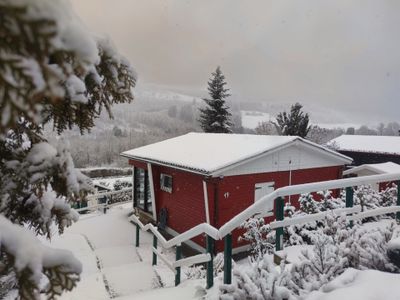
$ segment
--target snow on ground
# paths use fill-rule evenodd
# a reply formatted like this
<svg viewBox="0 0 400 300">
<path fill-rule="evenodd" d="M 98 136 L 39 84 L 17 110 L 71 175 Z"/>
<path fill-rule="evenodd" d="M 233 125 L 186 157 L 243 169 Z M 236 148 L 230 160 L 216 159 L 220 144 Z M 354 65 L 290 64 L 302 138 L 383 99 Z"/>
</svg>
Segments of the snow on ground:
<svg viewBox="0 0 400 300">
<path fill-rule="evenodd" d="M 322 291 L 312 292 L 307 298 L 307 300 L 376 300 L 398 300 L 400 297 L 400 274 L 394 274 L 382 272 L 374 270 L 367 270 L 361 271 L 353 269 L 348 269 L 341 275 L 325 286 Z"/>
<path fill-rule="evenodd" d="M 242 126 L 249 129 L 255 129 L 260 123 L 265 122 L 274 121 L 275 119 L 270 116 L 270 114 L 264 112 L 254 111 L 241 111 L 241 116 Z"/>
<path fill-rule="evenodd" d="M 56 248 L 70 249 L 83 265 L 81 280 L 73 291 L 63 294 L 61 300 L 100 300 L 113 298 L 119 300 L 142 299 L 196 299 L 199 293 L 203 292 L 204 280 L 197 280 L 183 281 L 179 287 L 173 287 L 174 275 L 160 260 L 154 269 L 151 264 L 152 255 L 151 251 L 152 243 L 152 236 L 146 232 L 141 232 L 139 248 L 134 247 L 135 235 L 135 227 L 129 222 L 128 217 L 132 204 L 124 204 L 112 208 L 105 214 L 97 212 L 81 216 L 80 220 L 65 231 L 63 235 L 53 237 L 51 245 Z M 173 261 L 175 254 L 170 250 L 163 253 Z M 168 286 L 163 289 L 159 285 Z"/>
<path fill-rule="evenodd" d="M 53 247 L 71 250 L 84 266 L 81 280 L 73 291 L 63 294 L 61 300 L 103 300 L 113 298 L 119 300 L 144 299 L 142 300 L 172 299 L 177 300 L 204 299 L 205 291 L 205 279 L 187 280 L 182 269 L 182 284 L 174 288 L 174 275 L 159 259 L 157 266 L 153 268 L 151 264 L 152 254 L 152 236 L 146 232 L 140 232 L 140 248 L 134 247 L 135 235 L 135 227 L 128 221 L 128 216 L 131 211 L 131 204 L 124 204 L 113 207 L 105 214 L 97 212 L 81 216 L 80 220 L 69 228 L 61 236 L 55 235 L 51 243 Z M 371 270 L 361 271 L 349 269 L 320 291 L 311 293 L 306 300 L 372 300 L 379 299 L 392 300 L 399 299 L 400 291 L 400 275 L 380 272 Z M 300 253 L 304 246 L 293 246 L 284 248 L 289 263 L 298 262 Z M 206 299 L 217 299 L 219 280 L 215 279 L 216 286 L 207 294 Z M 368 223 L 363 226 L 386 226 L 391 220 L 382 220 L 375 223 Z M 172 262 L 175 255 L 173 250 L 163 250 L 163 254 Z M 245 269 L 248 261 L 245 259 L 237 263 Z"/>
<path fill-rule="evenodd" d="M 114 186 L 115 182 L 119 181 L 122 182 L 127 182 L 132 183 L 132 176 L 117 176 L 113 177 L 108 177 L 96 178 L 92 179 L 93 184 L 98 184 L 109 188 L 112 190 L 114 190 Z"/>
</svg>

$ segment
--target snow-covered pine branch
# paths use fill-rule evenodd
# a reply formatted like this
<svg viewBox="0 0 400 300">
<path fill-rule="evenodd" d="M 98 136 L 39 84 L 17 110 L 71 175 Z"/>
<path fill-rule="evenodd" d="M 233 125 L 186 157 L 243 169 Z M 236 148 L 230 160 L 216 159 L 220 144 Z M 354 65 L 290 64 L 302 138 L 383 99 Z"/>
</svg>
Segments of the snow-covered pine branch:
<svg viewBox="0 0 400 300">
<path fill-rule="evenodd" d="M 3 221 L 0 230 L 0 238 L 11 237 L 11 233 L 22 232 L 20 227 L 11 223 L 23 225 L 50 238 L 50 227 L 54 221 L 61 232 L 78 217 L 70 208 L 70 202 L 82 200 L 91 188 L 87 178 L 75 169 L 67 143 L 60 138 L 52 145 L 43 137 L 42 130 L 45 124 L 50 124 L 58 134 L 75 126 L 83 133 L 90 130 L 102 110 L 106 109 L 111 117 L 111 104 L 129 102 L 133 100 L 132 90 L 136 81 L 136 75 L 127 61 L 116 52 L 111 42 L 107 38 L 94 37 L 85 27 L 74 13 L 68 0 L 43 0 L 39 1 L 21 0 L 0 0 L 0 173 L 0 213 L 2 219 L 6 218 L 13 223 Z M 74 286 L 63 281 L 63 272 L 67 270 L 64 263 L 72 254 L 47 250 L 28 234 L 21 234 L 19 242 L 26 249 L 42 249 L 41 255 L 23 258 L 28 252 L 13 252 L 8 243 L 2 241 L 1 251 L 4 274 L 15 272 L 17 281 L 10 286 L 19 289 L 21 299 L 36 299 L 40 289 L 39 277 L 44 275 L 48 277 L 50 289 L 43 292 L 50 297 Z M 71 270 L 73 283 L 79 278 L 79 267 Z M 17 264 L 24 259 L 29 262 L 25 267 Z"/>
</svg>

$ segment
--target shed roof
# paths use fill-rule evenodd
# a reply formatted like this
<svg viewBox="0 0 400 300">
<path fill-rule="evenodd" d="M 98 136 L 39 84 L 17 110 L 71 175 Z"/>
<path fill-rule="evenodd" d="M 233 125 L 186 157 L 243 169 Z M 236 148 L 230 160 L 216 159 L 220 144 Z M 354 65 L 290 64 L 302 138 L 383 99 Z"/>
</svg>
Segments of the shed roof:
<svg viewBox="0 0 400 300">
<path fill-rule="evenodd" d="M 357 135 L 342 135 L 328 142 L 328 145 L 340 151 L 344 151 L 367 152 L 374 153 L 391 154 L 400 155 L 400 136 L 379 136 Z"/>
<path fill-rule="evenodd" d="M 384 162 L 386 163 L 370 164 L 364 164 L 345 171 L 344 170 L 343 175 L 355 174 L 361 171 L 368 170 L 373 172 L 377 174 L 399 173 L 400 173 L 400 165 L 392 162 Z"/>
<path fill-rule="evenodd" d="M 330 156 L 336 158 L 343 164 L 350 163 L 353 159 L 321 146 L 308 141 L 296 136 L 269 136 L 265 135 L 202 133 L 196 133 L 192 132 L 187 134 L 138 148 L 123 152 L 121 155 L 125 157 L 184 169 L 202 174 L 209 175 L 221 169 L 261 155 L 281 147 L 285 147 L 294 143 L 302 143 L 310 145 Z"/>
</svg>

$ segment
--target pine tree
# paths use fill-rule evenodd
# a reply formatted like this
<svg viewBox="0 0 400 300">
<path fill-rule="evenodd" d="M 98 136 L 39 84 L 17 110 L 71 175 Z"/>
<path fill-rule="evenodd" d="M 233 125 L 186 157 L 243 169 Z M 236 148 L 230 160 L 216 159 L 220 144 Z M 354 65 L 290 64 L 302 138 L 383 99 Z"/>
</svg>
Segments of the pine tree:
<svg viewBox="0 0 400 300">
<path fill-rule="evenodd" d="M 297 103 L 291 106 L 290 113 L 283 112 L 278 114 L 276 118 L 276 122 L 275 125 L 280 135 L 284 135 L 306 137 L 311 127 L 307 124 L 309 124 L 309 117 L 308 113 L 304 113 L 302 110 L 302 105 L 299 103 Z"/>
<path fill-rule="evenodd" d="M 212 76 L 208 82 L 208 88 L 210 99 L 203 99 L 206 104 L 206 108 L 200 108 L 200 117 L 199 119 L 200 125 L 204 132 L 217 133 L 230 133 L 232 132 L 231 128 L 232 124 L 230 120 L 231 114 L 229 111 L 229 107 L 226 106 L 225 99 L 231 95 L 227 92 L 230 90 L 225 88 L 226 83 L 225 81 L 225 77 L 222 73 L 220 67 L 217 67 L 216 71 L 212 73 Z"/>
<path fill-rule="evenodd" d="M 0 253 L 1 261 L 0 288 L 3 292 L 8 288 L 18 289 L 20 299 L 42 299 L 42 293 L 50 299 L 75 286 L 82 268 L 80 262 L 69 252 L 46 247 L 35 237 L 35 233 L 51 238 L 51 227 L 55 223 L 60 233 L 78 217 L 70 207 L 71 202 L 84 201 L 85 194 L 92 189 L 87 178 L 75 169 L 69 150 L 68 143 L 59 138 L 57 144 L 49 144 L 41 131 L 47 123 L 60 135 L 64 130 L 76 126 L 83 133 L 93 127 L 95 118 L 105 109 L 111 117 L 111 104 L 129 102 L 133 99 L 131 89 L 135 86 L 136 77 L 128 62 L 116 53 L 108 40 L 95 38 L 84 28 L 66 1 L 58 0 L 29 1 L 0 0 L 0 229 Z M 43 286 L 43 282 L 48 282 L 47 286 Z"/>
</svg>

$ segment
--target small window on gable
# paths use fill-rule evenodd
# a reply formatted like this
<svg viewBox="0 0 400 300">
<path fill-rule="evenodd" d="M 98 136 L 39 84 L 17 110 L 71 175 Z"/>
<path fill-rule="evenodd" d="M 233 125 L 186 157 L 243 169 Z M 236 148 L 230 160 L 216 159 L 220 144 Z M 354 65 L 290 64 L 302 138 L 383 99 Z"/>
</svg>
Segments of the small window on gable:
<svg viewBox="0 0 400 300">
<path fill-rule="evenodd" d="M 160 177 L 160 186 L 161 190 L 166 191 L 164 192 L 172 193 L 172 176 L 165 174 L 161 174 Z"/>
</svg>

